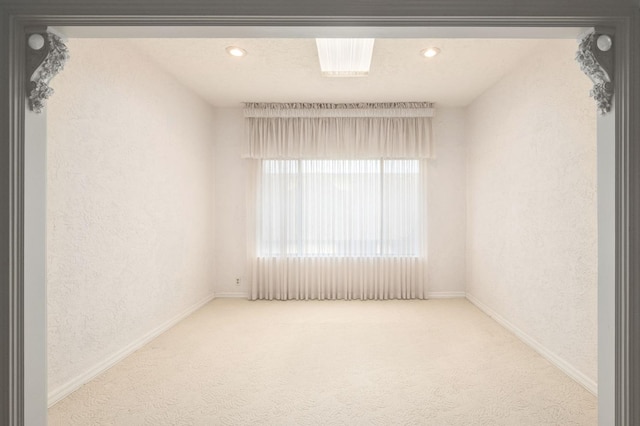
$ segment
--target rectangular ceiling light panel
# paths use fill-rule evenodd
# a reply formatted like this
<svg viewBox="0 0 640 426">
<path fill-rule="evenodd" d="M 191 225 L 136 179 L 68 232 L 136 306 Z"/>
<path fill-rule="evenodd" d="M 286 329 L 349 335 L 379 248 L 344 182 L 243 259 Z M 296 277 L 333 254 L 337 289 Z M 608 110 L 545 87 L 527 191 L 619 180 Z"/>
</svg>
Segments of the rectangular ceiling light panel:
<svg viewBox="0 0 640 426">
<path fill-rule="evenodd" d="M 368 39 L 360 38 L 356 39 L 346 38 L 317 38 L 316 41 L 321 69 L 322 75 L 328 77 L 356 77 L 367 76 L 369 72 L 371 61 L 373 48 L 375 39 Z"/>
</svg>

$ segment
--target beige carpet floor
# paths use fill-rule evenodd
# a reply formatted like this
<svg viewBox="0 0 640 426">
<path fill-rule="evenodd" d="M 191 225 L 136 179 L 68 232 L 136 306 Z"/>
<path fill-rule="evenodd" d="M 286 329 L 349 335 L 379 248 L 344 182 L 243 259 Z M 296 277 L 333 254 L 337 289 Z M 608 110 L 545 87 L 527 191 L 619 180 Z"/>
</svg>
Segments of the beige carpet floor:
<svg viewBox="0 0 640 426">
<path fill-rule="evenodd" d="M 467 301 L 463 299 L 416 301 L 300 301 L 276 302 L 216 299 L 120 363 L 48 410 L 50 425 L 392 425 L 564 425 L 594 425 L 598 422 L 596 398 Z"/>
</svg>

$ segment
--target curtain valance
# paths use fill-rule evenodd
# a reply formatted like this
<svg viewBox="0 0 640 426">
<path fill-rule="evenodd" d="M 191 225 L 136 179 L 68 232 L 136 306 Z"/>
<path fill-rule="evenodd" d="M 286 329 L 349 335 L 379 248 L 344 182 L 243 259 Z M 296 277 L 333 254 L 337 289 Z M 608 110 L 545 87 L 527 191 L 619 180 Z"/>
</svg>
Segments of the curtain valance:
<svg viewBox="0 0 640 426">
<path fill-rule="evenodd" d="M 246 139 L 244 157 L 280 159 L 293 158 L 362 158 L 428 158 L 432 157 L 431 118 L 434 114 L 433 104 L 426 102 L 409 102 L 403 103 L 316 104 L 308 103 L 246 103 L 244 112 Z"/>
</svg>

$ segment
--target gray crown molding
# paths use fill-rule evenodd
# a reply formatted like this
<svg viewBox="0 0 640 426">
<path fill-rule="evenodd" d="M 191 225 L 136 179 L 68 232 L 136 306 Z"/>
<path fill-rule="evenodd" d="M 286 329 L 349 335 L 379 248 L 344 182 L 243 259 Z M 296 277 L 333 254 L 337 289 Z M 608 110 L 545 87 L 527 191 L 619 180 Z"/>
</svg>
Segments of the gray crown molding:
<svg viewBox="0 0 640 426">
<path fill-rule="evenodd" d="M 599 114 L 607 114 L 611 109 L 611 104 L 614 92 L 613 75 L 614 70 L 613 45 L 606 50 L 601 49 L 598 45 L 598 39 L 602 36 L 608 36 L 613 41 L 613 34 L 596 29 L 583 37 L 580 42 L 578 50 L 576 54 L 576 60 L 580 65 L 581 70 L 593 81 L 593 87 L 590 92 L 590 95 L 596 102 Z"/>
<path fill-rule="evenodd" d="M 27 32 L 26 55 L 26 63 L 27 81 L 29 82 L 28 95 L 28 105 L 31 110 L 37 113 L 41 113 L 45 105 L 46 100 L 55 92 L 49 85 L 50 80 L 61 71 L 69 58 L 69 52 L 67 47 L 60 37 L 47 30 Z M 42 47 L 38 49 L 31 46 L 28 41 L 31 36 L 43 36 L 44 42 Z"/>
</svg>

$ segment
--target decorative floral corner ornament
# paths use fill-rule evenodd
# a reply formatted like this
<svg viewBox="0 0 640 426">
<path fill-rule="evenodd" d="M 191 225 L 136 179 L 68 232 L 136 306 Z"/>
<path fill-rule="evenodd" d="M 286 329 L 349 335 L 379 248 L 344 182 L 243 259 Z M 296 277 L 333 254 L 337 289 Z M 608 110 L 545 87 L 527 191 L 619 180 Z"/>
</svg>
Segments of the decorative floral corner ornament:
<svg viewBox="0 0 640 426">
<path fill-rule="evenodd" d="M 27 45 L 27 78 L 30 83 L 28 90 L 28 105 L 31 110 L 37 113 L 41 113 L 45 105 L 45 101 L 55 92 L 49 85 L 50 80 L 62 70 L 69 57 L 69 52 L 67 47 L 64 43 L 61 38 L 54 34 L 46 32 L 31 33 Z M 41 46 L 38 46 L 38 39 L 39 39 Z M 32 39 L 35 40 L 32 44 Z"/>
<path fill-rule="evenodd" d="M 601 33 L 594 31 L 585 36 L 581 41 L 575 58 L 580 65 L 582 71 L 591 79 L 594 84 L 590 92 L 590 96 L 596 101 L 599 113 L 604 114 L 610 111 L 613 94 L 613 51 L 611 48 L 611 36 Z"/>
</svg>

